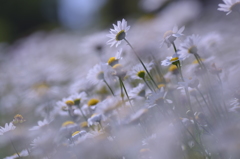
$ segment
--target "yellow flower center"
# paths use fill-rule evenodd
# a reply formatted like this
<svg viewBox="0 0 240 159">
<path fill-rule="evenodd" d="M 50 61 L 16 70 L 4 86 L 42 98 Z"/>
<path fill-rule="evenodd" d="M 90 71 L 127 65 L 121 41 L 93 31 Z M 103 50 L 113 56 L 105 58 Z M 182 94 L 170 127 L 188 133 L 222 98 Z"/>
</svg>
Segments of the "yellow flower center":
<svg viewBox="0 0 240 159">
<path fill-rule="evenodd" d="M 109 57 L 108 64 L 109 65 L 112 67 L 117 64 L 118 64 L 118 59 L 114 58 L 116 57 L 111 57 L 110 59 Z"/>
<path fill-rule="evenodd" d="M 171 62 L 176 61 L 180 58 L 177 57 L 175 57 L 170 60 Z"/>
<path fill-rule="evenodd" d="M 195 59 L 192 63 L 193 64 L 198 64 L 198 60 Z M 200 60 L 203 61 L 205 60 L 201 58 Z"/>
<path fill-rule="evenodd" d="M 104 72 L 102 71 L 97 74 L 97 79 L 101 80 L 104 79 Z"/>
<path fill-rule="evenodd" d="M 88 122 L 84 121 L 85 122 L 81 122 L 80 125 L 82 128 L 87 127 L 88 127 Z"/>
<path fill-rule="evenodd" d="M 90 107 L 95 105 L 99 103 L 99 100 L 97 99 L 90 99 L 88 102 L 88 106 Z"/>
<path fill-rule="evenodd" d="M 63 123 L 62 126 L 63 127 L 65 127 L 69 125 L 73 125 L 76 124 L 72 121 L 67 121 Z"/>
<path fill-rule="evenodd" d="M 165 87 L 167 85 L 163 84 L 159 84 L 158 87 L 159 88 Z"/>
<path fill-rule="evenodd" d="M 72 134 L 72 138 L 73 137 L 78 134 L 80 133 L 80 131 L 76 131 Z"/>
<path fill-rule="evenodd" d="M 122 68 L 122 65 L 120 64 L 115 64 L 113 67 L 113 69 L 118 69 Z"/>
<path fill-rule="evenodd" d="M 124 39 L 126 35 L 125 30 L 122 30 L 119 32 L 118 33 L 116 36 L 116 41 L 119 41 Z"/>
<path fill-rule="evenodd" d="M 168 70 L 171 72 L 173 72 L 177 70 L 178 69 L 176 65 L 171 65 Z"/>
<path fill-rule="evenodd" d="M 14 116 L 13 123 L 13 124 L 17 125 L 16 124 L 22 123 L 27 120 L 24 120 L 22 115 L 18 114 Z"/>
<path fill-rule="evenodd" d="M 146 73 L 143 69 L 141 72 L 140 70 L 137 74 L 137 76 L 143 79 L 145 78 L 145 75 Z"/>
<path fill-rule="evenodd" d="M 66 100 L 68 101 L 65 101 L 65 105 L 66 103 L 69 107 L 70 106 L 74 105 L 74 101 L 70 100 Z"/>
</svg>

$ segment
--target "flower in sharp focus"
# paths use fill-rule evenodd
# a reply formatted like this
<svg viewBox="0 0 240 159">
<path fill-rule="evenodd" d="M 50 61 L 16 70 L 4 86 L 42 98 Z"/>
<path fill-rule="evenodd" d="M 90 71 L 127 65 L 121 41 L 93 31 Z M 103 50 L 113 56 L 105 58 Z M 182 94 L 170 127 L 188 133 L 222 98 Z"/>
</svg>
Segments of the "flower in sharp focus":
<svg viewBox="0 0 240 159">
<path fill-rule="evenodd" d="M 143 66 L 141 65 L 143 64 L 138 64 L 136 65 L 135 65 L 129 73 L 130 76 L 134 79 L 145 79 L 146 74 L 147 74 Z M 152 62 L 145 64 L 147 70 L 150 72 L 150 70 L 151 70 L 154 63 Z"/>
<path fill-rule="evenodd" d="M 166 66 L 168 66 L 172 64 L 177 65 L 179 62 L 180 61 L 184 60 L 178 56 L 180 55 L 178 53 L 174 53 L 173 56 L 168 57 L 167 56 L 165 60 L 161 61 L 161 65 Z"/>
<path fill-rule="evenodd" d="M 194 34 L 192 35 L 187 37 L 187 39 L 181 44 L 180 45 L 179 51 L 180 50 L 179 52 L 178 50 L 179 57 L 183 59 L 183 60 L 187 58 L 192 54 L 197 54 L 198 51 L 197 46 L 200 40 L 200 37 L 198 35 L 194 35 Z"/>
<path fill-rule="evenodd" d="M 8 125 L 8 123 L 5 123 L 5 127 L 1 127 L 0 125 L 0 135 L 2 135 L 7 132 L 15 129 L 16 128 L 11 121 Z"/>
<path fill-rule="evenodd" d="M 240 1 L 238 0 L 224 0 L 222 1 L 226 4 L 218 4 L 219 8 L 217 9 L 220 11 L 227 12 L 226 15 L 230 14 L 232 11 L 239 11 L 240 9 Z"/>
<path fill-rule="evenodd" d="M 110 34 L 106 35 L 111 38 L 107 43 L 109 45 L 111 45 L 111 47 L 116 44 L 116 48 L 121 42 L 121 40 L 123 40 L 126 36 L 127 32 L 130 28 L 130 26 L 127 26 L 127 22 L 124 18 L 122 21 L 117 21 L 117 25 L 113 24 L 114 28 L 115 29 L 110 29 Z"/>
<path fill-rule="evenodd" d="M 183 35 L 182 32 L 183 32 L 185 28 L 184 26 L 179 29 L 178 29 L 177 25 L 176 27 L 175 25 L 173 29 L 166 32 L 165 33 L 163 38 L 164 38 L 161 44 L 161 47 L 164 42 L 167 46 L 169 48 L 176 39 L 176 38 L 181 36 Z"/>
</svg>

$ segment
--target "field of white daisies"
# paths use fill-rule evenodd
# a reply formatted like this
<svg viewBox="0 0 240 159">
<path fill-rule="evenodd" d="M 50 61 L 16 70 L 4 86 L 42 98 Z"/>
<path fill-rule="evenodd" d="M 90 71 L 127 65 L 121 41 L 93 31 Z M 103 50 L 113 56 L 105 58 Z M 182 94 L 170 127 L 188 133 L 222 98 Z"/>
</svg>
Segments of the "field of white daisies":
<svg viewBox="0 0 240 159">
<path fill-rule="evenodd" d="M 14 45 L 0 44 L 0 158 L 9 159 L 21 158 L 25 159 L 78 159 L 82 158 L 89 159 L 240 159 L 240 74 L 240 55 L 240 34 L 239 30 L 240 22 L 240 0 L 227 0 L 219 1 L 219 5 L 201 12 L 201 8 L 197 1 L 192 1 L 176 1 L 165 8 L 163 12 L 150 18 L 134 19 L 126 17 L 120 19 L 104 30 L 94 32 L 84 36 L 58 30 L 46 33 L 40 31 L 18 41 Z"/>
</svg>

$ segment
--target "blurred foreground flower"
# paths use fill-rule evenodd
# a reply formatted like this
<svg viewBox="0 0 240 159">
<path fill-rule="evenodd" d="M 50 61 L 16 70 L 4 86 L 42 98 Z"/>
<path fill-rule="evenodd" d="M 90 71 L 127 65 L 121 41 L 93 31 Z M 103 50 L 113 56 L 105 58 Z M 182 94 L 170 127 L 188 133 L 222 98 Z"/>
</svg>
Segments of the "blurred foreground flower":
<svg viewBox="0 0 240 159">
<path fill-rule="evenodd" d="M 221 4 L 217 5 L 219 6 L 218 10 L 220 11 L 227 12 L 226 15 L 230 14 L 232 11 L 238 11 L 239 13 L 240 9 L 240 1 L 238 0 L 224 0 L 222 1 L 226 4 Z"/>
<path fill-rule="evenodd" d="M 15 129 L 16 128 L 11 121 L 8 125 L 8 123 L 5 124 L 5 127 L 1 127 L 0 125 L 0 135 L 2 135 L 7 132 Z"/>
</svg>

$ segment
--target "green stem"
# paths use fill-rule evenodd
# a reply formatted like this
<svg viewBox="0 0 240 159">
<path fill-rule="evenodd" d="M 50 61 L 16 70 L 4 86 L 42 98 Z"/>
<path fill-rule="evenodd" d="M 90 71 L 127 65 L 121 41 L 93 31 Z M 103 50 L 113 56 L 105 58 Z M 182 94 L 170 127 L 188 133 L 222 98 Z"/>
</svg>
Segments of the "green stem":
<svg viewBox="0 0 240 159">
<path fill-rule="evenodd" d="M 13 143 L 11 137 L 9 137 L 9 139 L 11 143 L 11 144 L 13 147 L 15 151 L 19 158 L 20 158 L 20 156 Z"/>
<path fill-rule="evenodd" d="M 122 101 L 125 107 L 124 95 L 123 92 L 123 88 L 122 84 L 120 80 L 120 76 L 119 79 L 120 86 L 121 94 Z"/>
<path fill-rule="evenodd" d="M 133 111 L 134 111 L 133 106 L 129 97 L 127 91 L 123 82 L 121 78 L 119 76 L 119 80 L 124 90 L 130 104 Z"/>
<path fill-rule="evenodd" d="M 146 78 L 142 78 L 146 84 L 149 89 L 153 92 L 152 88 L 150 86 L 145 79 Z M 155 93 L 155 90 L 154 91 Z"/>
<path fill-rule="evenodd" d="M 113 91 L 105 79 L 103 79 L 104 82 L 107 86 L 111 92 L 113 96 L 115 96 Z"/>
<path fill-rule="evenodd" d="M 129 42 L 125 37 L 124 39 L 126 42 L 130 47 L 133 51 L 136 56 L 144 68 L 150 78 L 158 90 L 158 86 L 154 80 L 151 75 L 142 61 L 138 55 L 135 51 L 131 44 Z"/>
</svg>

